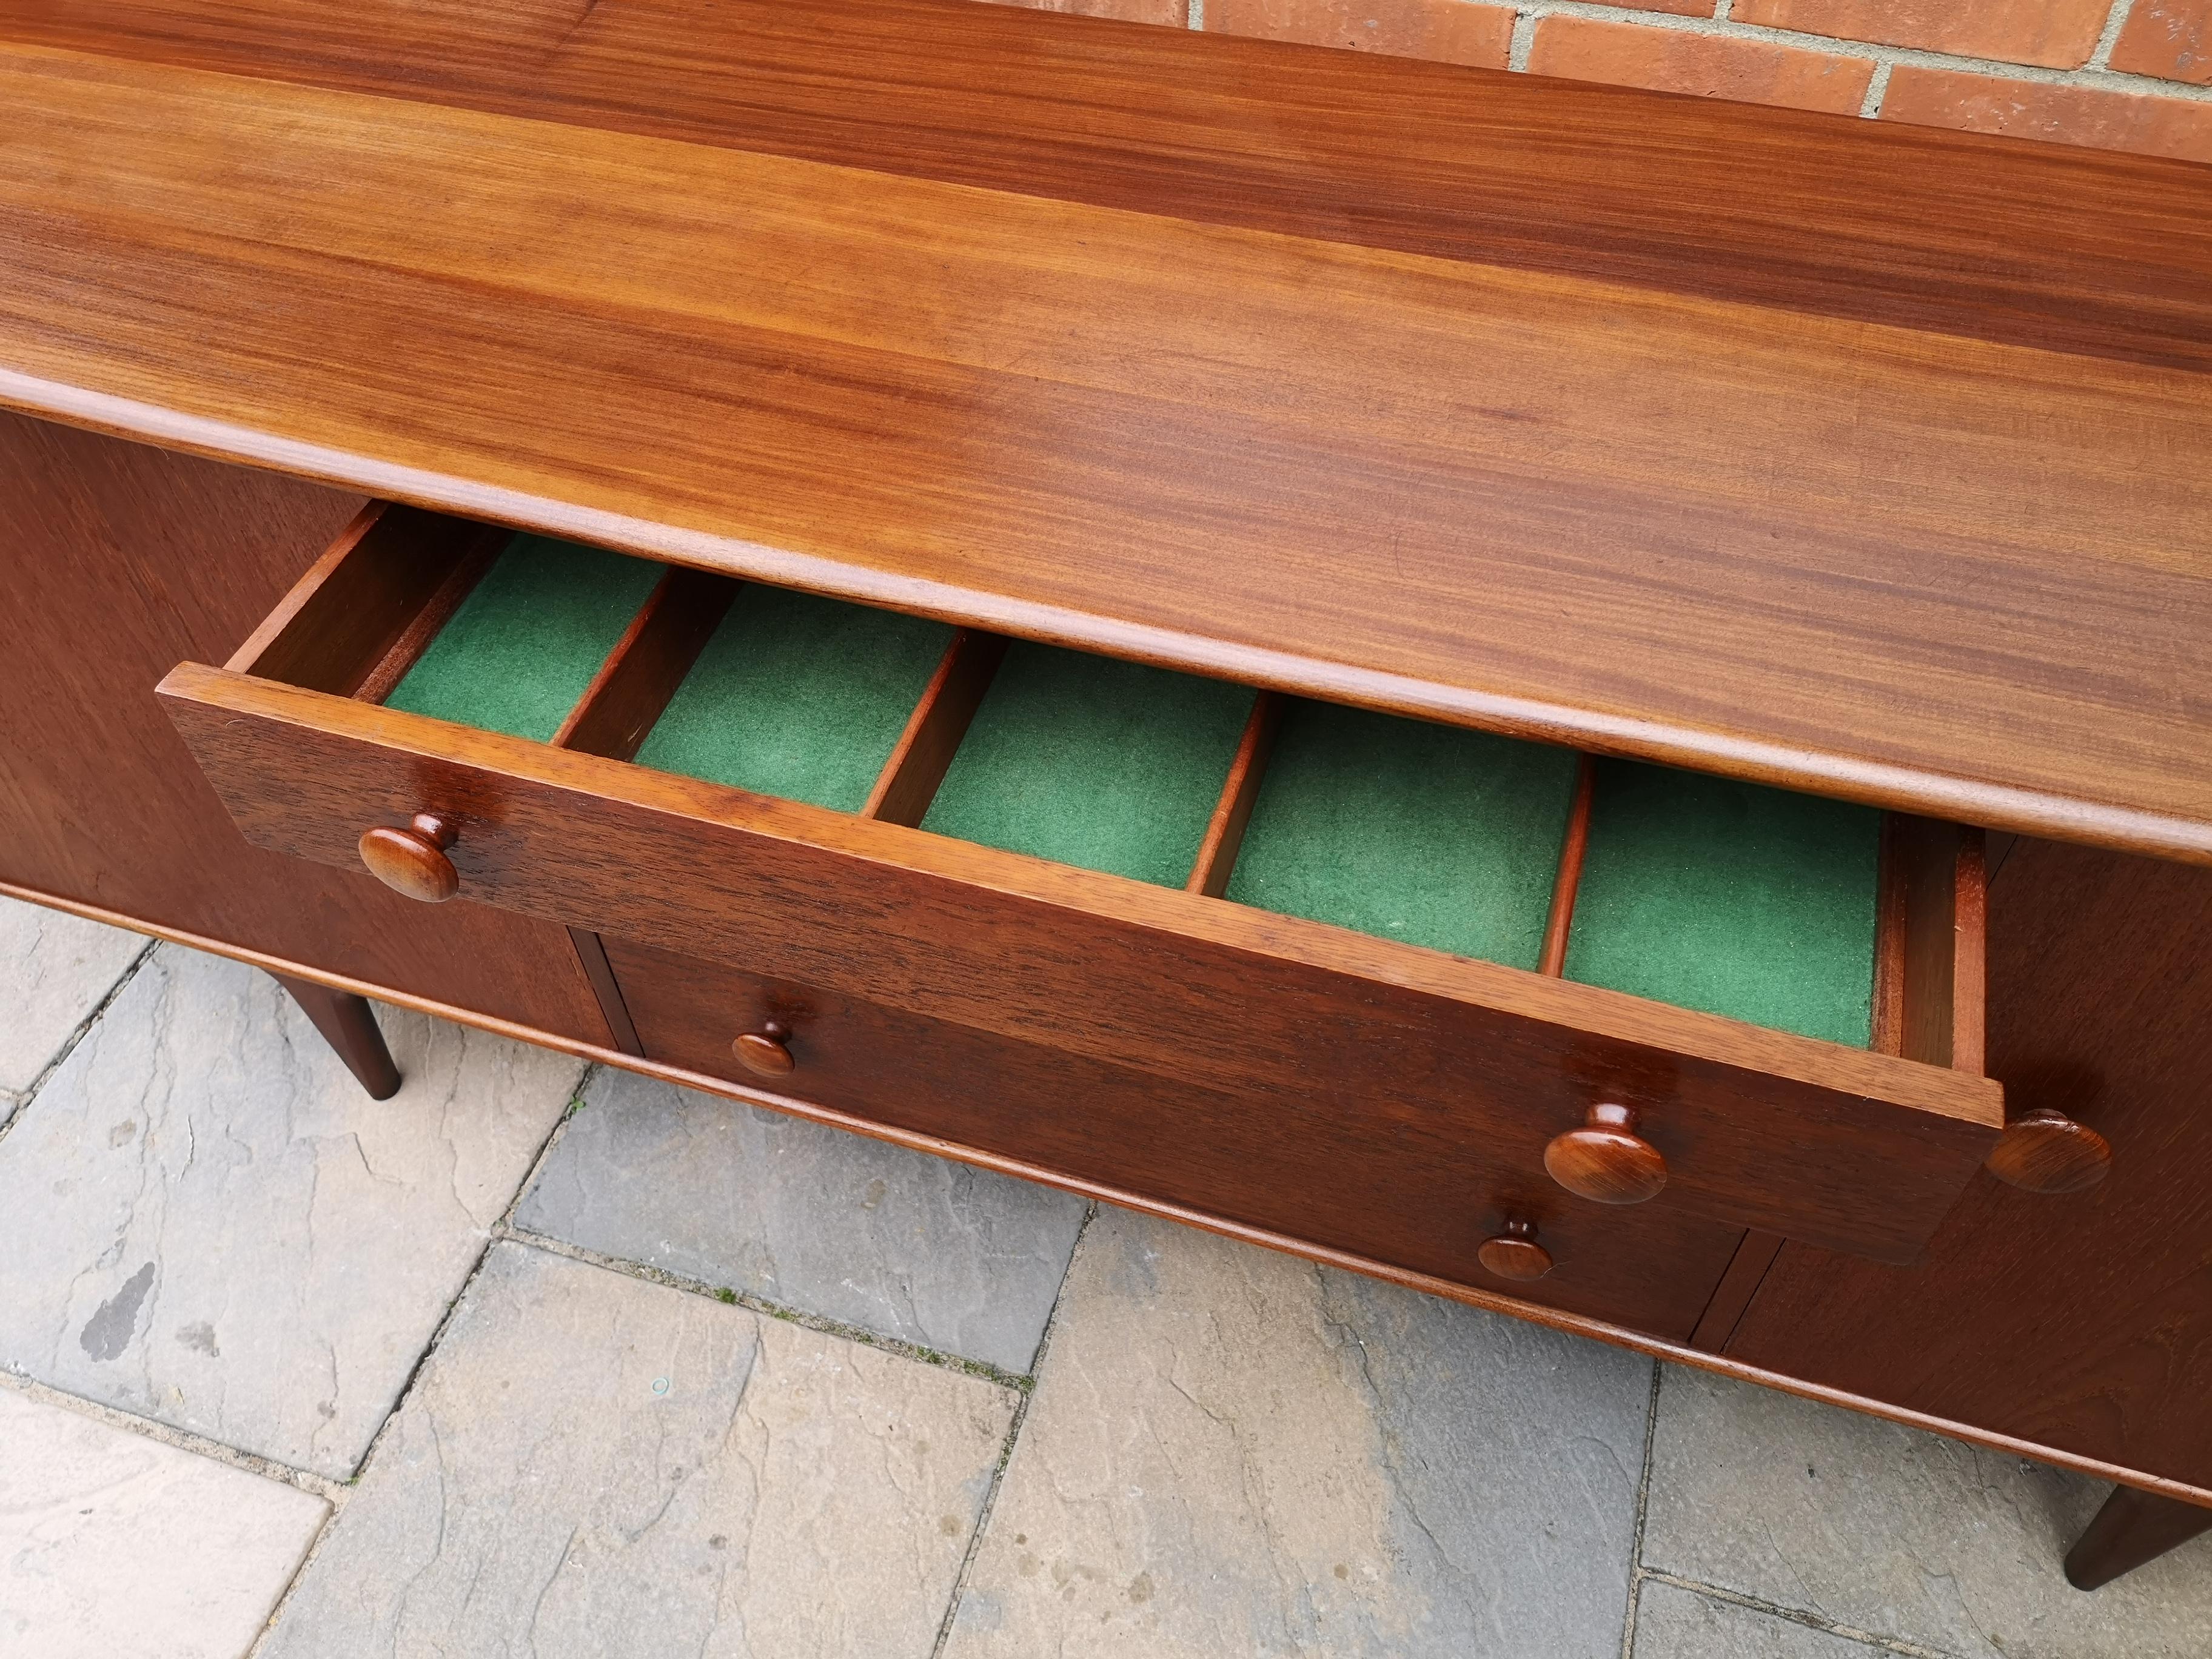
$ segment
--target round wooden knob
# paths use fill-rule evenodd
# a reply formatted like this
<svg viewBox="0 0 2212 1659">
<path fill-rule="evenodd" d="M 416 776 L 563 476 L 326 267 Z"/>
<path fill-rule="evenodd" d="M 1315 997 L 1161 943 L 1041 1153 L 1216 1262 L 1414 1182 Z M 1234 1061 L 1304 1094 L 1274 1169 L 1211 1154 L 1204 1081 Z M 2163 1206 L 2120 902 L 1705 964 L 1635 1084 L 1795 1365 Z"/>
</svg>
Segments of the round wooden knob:
<svg viewBox="0 0 2212 1659">
<path fill-rule="evenodd" d="M 2037 1109 L 2009 1121 L 1985 1159 L 1985 1167 L 1998 1178 L 2017 1188 L 2039 1194 L 2063 1194 L 2082 1190 L 2100 1183 L 2108 1173 L 2112 1156 L 2110 1144 L 2102 1134 L 2054 1109 Z"/>
<path fill-rule="evenodd" d="M 418 813 L 406 830 L 379 825 L 363 833 L 358 844 L 361 857 L 368 872 L 392 890 L 422 902 L 439 902 L 454 897 L 459 887 L 458 872 L 444 849 L 453 842 L 453 831 L 444 821 L 430 814 Z"/>
<path fill-rule="evenodd" d="M 1638 1119 L 1634 1109 L 1609 1102 L 1590 1106 L 1583 1126 L 1556 1136 L 1547 1145 L 1543 1157 L 1547 1170 L 1559 1185 L 1583 1198 L 1609 1204 L 1628 1204 L 1649 1200 L 1665 1187 L 1668 1174 L 1664 1158 L 1656 1148 L 1634 1133 Z"/>
<path fill-rule="evenodd" d="M 1497 1277 L 1515 1281 L 1532 1281 L 1544 1277 L 1552 1268 L 1554 1261 L 1549 1252 L 1535 1241 L 1535 1224 L 1527 1221 L 1508 1221 L 1502 1234 L 1486 1240 L 1478 1249 L 1478 1258 L 1484 1269 Z"/>
<path fill-rule="evenodd" d="M 793 1073 L 796 1063 L 787 1044 L 788 1030 L 777 1023 L 769 1022 L 760 1031 L 745 1033 L 734 1039 L 732 1047 L 736 1059 L 749 1071 L 763 1077 L 781 1077 Z"/>
</svg>

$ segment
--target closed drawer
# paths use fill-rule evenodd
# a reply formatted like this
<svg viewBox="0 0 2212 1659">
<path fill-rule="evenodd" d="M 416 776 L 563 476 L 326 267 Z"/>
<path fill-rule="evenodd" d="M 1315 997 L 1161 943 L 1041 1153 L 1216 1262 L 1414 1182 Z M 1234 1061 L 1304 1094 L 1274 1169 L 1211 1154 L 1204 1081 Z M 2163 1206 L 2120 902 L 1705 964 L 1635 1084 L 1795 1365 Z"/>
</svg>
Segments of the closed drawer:
<svg viewBox="0 0 2212 1659">
<path fill-rule="evenodd" d="M 1756 1228 L 1894 1261 L 1914 1255 L 2000 1128 L 2000 1091 L 1979 1075 L 1979 841 L 1952 827 L 1288 699 L 594 552 L 395 507 L 349 532 L 225 669 L 182 665 L 161 689 L 179 727 L 248 839 L 270 848 L 481 900 L 1196 1090 L 1273 1103 L 1290 1124 L 1319 1113 L 1480 1146 L 1485 1166 L 1645 1201 L 1589 1206 L 1595 1225 L 1634 1212 Z"/>
<path fill-rule="evenodd" d="M 611 938 L 604 945 L 646 1054 L 655 1060 L 973 1148 L 1328 1249 L 1680 1340 L 1687 1340 L 1743 1231 L 1658 1204 L 1607 1210 L 1576 1200 L 1542 1175 L 1497 1161 L 1474 1119 L 1412 1121 L 1361 1101 L 1243 1095 L 1194 1087 L 1055 1049 L 880 1006 L 846 994 L 770 978 Z M 1553 1265 L 1536 1279 L 1503 1277 L 1484 1267 L 1481 1246 L 1524 1223 Z M 792 1063 L 787 1073 L 765 1073 L 733 1060 L 735 1041 L 769 1031 Z"/>
</svg>

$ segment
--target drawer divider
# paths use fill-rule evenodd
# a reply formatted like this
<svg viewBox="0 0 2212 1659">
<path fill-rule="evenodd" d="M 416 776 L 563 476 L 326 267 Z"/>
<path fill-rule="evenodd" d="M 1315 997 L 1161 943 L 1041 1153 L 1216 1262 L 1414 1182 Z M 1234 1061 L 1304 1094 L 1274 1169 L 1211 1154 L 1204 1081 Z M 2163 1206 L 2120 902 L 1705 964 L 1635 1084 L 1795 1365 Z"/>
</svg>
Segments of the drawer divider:
<svg viewBox="0 0 2212 1659">
<path fill-rule="evenodd" d="M 1186 890 L 1218 898 L 1225 892 L 1255 802 L 1282 715 L 1284 699 L 1277 693 L 1263 690 L 1256 693 L 1252 709 L 1186 884 Z"/>
<path fill-rule="evenodd" d="M 726 576 L 678 566 L 666 570 L 551 740 L 553 746 L 628 762 L 634 757 L 738 594 L 740 585 Z"/>
<path fill-rule="evenodd" d="M 1576 901 L 1589 840 L 1595 769 L 1591 757 L 1585 753 L 1579 757 L 1574 792 L 1563 840 L 1538 972 L 1555 979 L 1563 975 Z"/>
<path fill-rule="evenodd" d="M 361 701 L 380 705 L 392 695 L 493 565 L 513 538 L 513 532 L 489 526 L 480 526 L 459 546 L 447 573 L 389 647 L 369 670 L 351 695 Z"/>
<path fill-rule="evenodd" d="M 918 826 L 932 805 L 954 757 L 1005 656 L 1010 642 L 1003 636 L 965 627 L 956 633 L 884 767 L 860 816 L 911 828 Z"/>
</svg>

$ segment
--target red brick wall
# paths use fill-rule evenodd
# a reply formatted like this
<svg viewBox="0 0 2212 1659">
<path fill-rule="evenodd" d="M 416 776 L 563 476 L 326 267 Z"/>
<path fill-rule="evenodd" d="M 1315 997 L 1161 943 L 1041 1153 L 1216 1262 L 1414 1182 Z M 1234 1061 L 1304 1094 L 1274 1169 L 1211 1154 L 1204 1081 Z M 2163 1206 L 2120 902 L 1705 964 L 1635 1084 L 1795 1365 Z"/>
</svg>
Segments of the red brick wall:
<svg viewBox="0 0 2212 1659">
<path fill-rule="evenodd" d="M 2212 0 L 1015 0 L 1062 10 L 1314 44 L 2115 149 L 2212 162 Z"/>
</svg>

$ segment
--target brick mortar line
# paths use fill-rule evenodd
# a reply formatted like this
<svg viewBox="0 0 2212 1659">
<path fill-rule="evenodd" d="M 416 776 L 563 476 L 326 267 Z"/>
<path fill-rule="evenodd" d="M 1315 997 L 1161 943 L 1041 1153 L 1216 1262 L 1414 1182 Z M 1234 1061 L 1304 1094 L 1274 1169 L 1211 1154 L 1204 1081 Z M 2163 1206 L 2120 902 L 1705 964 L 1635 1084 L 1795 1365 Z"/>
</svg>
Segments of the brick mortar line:
<svg viewBox="0 0 2212 1659">
<path fill-rule="evenodd" d="M 941 1659 L 951 1639 L 960 1607 L 969 1585 L 973 1565 L 979 1555 L 1033 1397 L 1035 1379 L 1041 1375 L 1054 1334 L 1057 1329 L 1067 1285 L 1088 1230 L 1098 1213 L 1099 1205 L 1094 1200 L 1087 1206 L 1071 1250 L 1070 1257 L 1040 1338 L 1030 1375 L 1033 1387 L 1020 1395 L 973 1530 L 956 1577 L 930 1659 Z"/>
<path fill-rule="evenodd" d="M 1763 1598 L 1658 1570 L 1639 1569 L 1639 1582 L 1655 1582 L 1778 1619 L 1906 1659 L 1960 1659 L 1955 1654 L 1899 1638 L 1887 1637 L 1826 1618 L 1816 1613 L 1774 1603 Z"/>
<path fill-rule="evenodd" d="M 1858 112 L 1862 118 L 1876 118 L 1886 97 L 1893 66 L 1887 62 L 1876 64 L 1870 80 L 1868 91 Z"/>
<path fill-rule="evenodd" d="M 2136 95 L 2157 95 L 2186 101 L 2212 103 L 2212 88 L 2090 64 L 2071 69 L 2014 64 L 1996 59 L 1832 37 L 1714 17 L 1684 16 L 1583 0 L 1516 0 L 1516 37 L 1523 25 L 1553 15 L 1632 25 L 1708 38 L 1750 40 L 1849 58 L 1892 68 L 1903 66 L 1973 73 L 1993 78 L 2042 85 L 2084 87 Z M 2115 28 L 2110 16 L 2105 27 Z"/>
<path fill-rule="evenodd" d="M 2133 9 L 2136 0 L 2112 0 L 2112 3 L 2086 68 L 2101 70 L 2108 69 L 2110 58 Z"/>
</svg>

